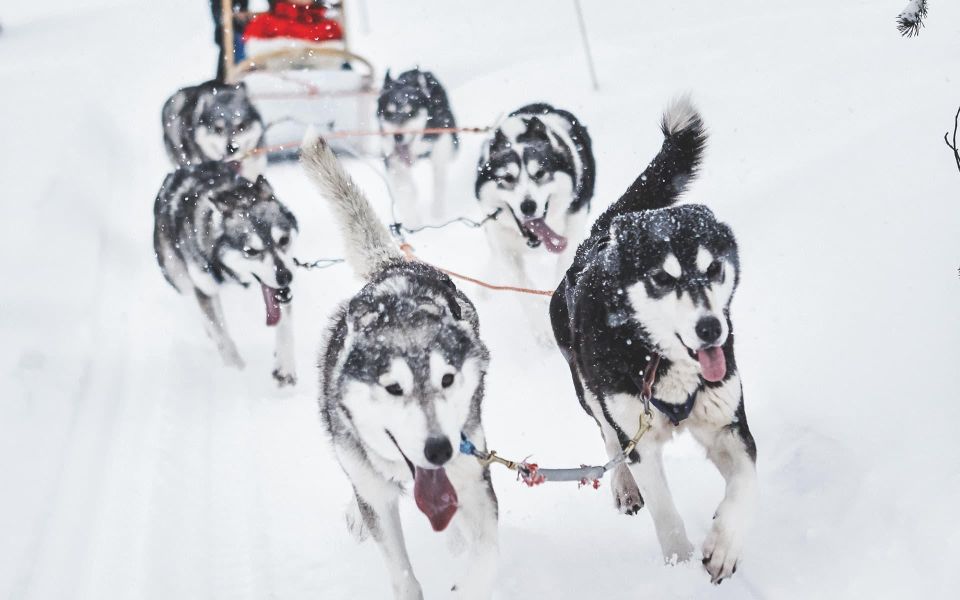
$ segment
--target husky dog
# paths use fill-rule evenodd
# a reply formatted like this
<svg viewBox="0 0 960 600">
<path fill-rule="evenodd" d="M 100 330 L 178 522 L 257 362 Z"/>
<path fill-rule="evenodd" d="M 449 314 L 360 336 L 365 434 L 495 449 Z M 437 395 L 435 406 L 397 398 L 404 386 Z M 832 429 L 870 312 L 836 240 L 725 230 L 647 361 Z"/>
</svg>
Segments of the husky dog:
<svg viewBox="0 0 960 600">
<path fill-rule="evenodd" d="M 591 140 L 585 127 L 570 113 L 542 102 L 525 106 L 513 112 L 501 123 L 482 149 L 475 186 L 475 194 L 485 212 L 498 215 L 486 227 L 493 255 L 506 257 L 523 285 L 530 283 L 524 259 L 541 247 L 559 255 L 555 281 L 560 278 L 570 264 L 576 246 L 568 243 L 568 237 L 582 235 L 595 185 L 595 166 Z"/>
<path fill-rule="evenodd" d="M 738 247 L 729 227 L 717 221 L 709 209 L 701 205 L 672 206 L 697 171 L 707 136 L 700 116 L 687 99 L 681 98 L 667 108 L 661 126 L 665 138 L 660 152 L 623 196 L 599 217 L 551 301 L 551 315 L 556 341 L 568 362 L 581 405 L 598 423 L 610 457 L 616 456 L 637 431 L 645 407 L 641 396 L 645 374 L 655 375 L 652 400 L 652 426 L 614 475 L 613 492 L 620 511 L 633 515 L 647 502 L 664 556 L 687 560 L 693 550 L 666 483 L 661 460 L 662 447 L 675 433 L 687 429 L 700 442 L 726 482 L 726 493 L 715 514 L 712 527 L 702 547 L 704 566 L 717 584 L 736 570 L 746 530 L 755 510 L 757 491 L 755 468 L 756 448 L 746 420 L 740 378 L 735 361 L 729 308 L 739 277 Z"/>
<path fill-rule="evenodd" d="M 377 114 L 380 130 L 388 135 L 382 136 L 385 162 L 393 192 L 404 204 L 404 211 L 415 211 L 417 206 L 417 193 L 412 177 L 411 168 L 419 159 L 427 159 L 431 163 L 434 183 L 432 212 L 435 216 L 441 213 L 445 199 L 448 167 L 459 146 L 459 139 L 456 133 L 404 133 L 404 131 L 456 127 L 456 122 L 444 88 L 431 72 L 414 69 L 403 73 L 394 79 L 387 70 L 378 101 Z"/>
<path fill-rule="evenodd" d="M 398 500 L 404 487 L 412 483 L 414 500 L 436 531 L 444 530 L 453 518 L 470 542 L 468 571 L 455 586 L 456 593 L 468 598 L 488 598 L 491 594 L 497 559 L 497 504 L 488 469 L 474 458 L 457 451 L 462 436 L 483 448 L 485 444 L 480 412 L 489 353 L 480 338 L 477 314 L 472 303 L 446 275 L 423 263 L 406 262 L 375 215 L 367 199 L 342 168 L 325 142 L 320 139 L 304 144 L 302 158 L 306 171 L 331 205 L 346 242 L 345 252 L 348 263 L 368 283 L 335 314 L 319 355 L 321 413 L 340 464 L 352 482 L 361 522 L 354 529 L 370 532 L 384 555 L 396 599 L 419 599 L 423 595 L 408 558 L 398 513 Z"/>
<path fill-rule="evenodd" d="M 254 280 L 260 284 L 266 309 L 267 326 L 276 326 L 276 346 L 273 376 L 281 386 L 296 383 L 290 285 L 293 278 L 288 252 L 298 230 L 296 218 L 274 195 L 273 189 L 261 175 L 254 182 L 241 177 L 226 163 L 210 162 L 194 166 L 181 167 L 166 177 L 155 202 L 154 248 L 158 262 L 167 281 L 182 293 L 192 293 L 199 303 L 206 331 L 216 344 L 225 363 L 242 369 L 244 363 L 226 329 L 219 296 L 223 284 L 233 281 L 248 287 Z"/>
<path fill-rule="evenodd" d="M 251 102 L 244 84 L 227 84 L 213 80 L 195 86 L 183 88 L 171 96 L 164 105 L 162 115 L 165 149 L 174 166 L 194 165 L 210 161 L 241 161 L 241 174 L 250 179 L 254 179 L 264 171 L 266 164 L 266 154 L 251 155 L 251 151 L 264 146 L 265 127 L 260 115 Z"/>
</svg>

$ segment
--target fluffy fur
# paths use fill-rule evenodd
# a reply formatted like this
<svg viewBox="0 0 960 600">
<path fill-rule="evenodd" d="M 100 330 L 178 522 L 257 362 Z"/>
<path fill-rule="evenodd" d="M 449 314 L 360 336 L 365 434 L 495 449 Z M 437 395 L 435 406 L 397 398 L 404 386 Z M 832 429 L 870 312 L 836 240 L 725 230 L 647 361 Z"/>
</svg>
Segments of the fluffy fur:
<svg viewBox="0 0 960 600">
<path fill-rule="evenodd" d="M 456 452 L 461 433 L 477 444 L 485 445 L 480 413 L 489 354 L 479 335 L 479 321 L 473 305 L 446 275 L 427 265 L 403 260 L 365 198 L 322 140 L 309 140 L 302 151 L 303 165 L 329 204 L 347 242 L 348 262 L 366 281 L 363 289 L 336 312 L 320 351 L 320 411 L 339 461 L 353 485 L 360 522 L 382 549 L 396 599 L 422 599 L 421 588 L 413 572 L 403 538 L 397 503 L 404 488 L 422 473 L 436 469 L 446 473 L 460 501 L 452 524 L 461 528 L 469 541 L 469 571 L 455 583 L 456 595 L 468 598 L 487 598 L 492 593 L 497 553 L 497 504 L 487 467 L 483 467 L 473 458 Z"/>
<path fill-rule="evenodd" d="M 665 557 L 687 560 L 694 551 L 668 489 L 661 463 L 662 446 L 679 430 L 689 430 L 705 449 L 727 483 L 725 497 L 717 509 L 711 531 L 702 546 L 703 562 L 713 581 L 718 582 L 734 573 L 756 503 L 755 444 L 747 424 L 734 350 L 729 308 L 739 277 L 737 246 L 731 230 L 702 205 L 673 206 L 698 169 L 707 136 L 700 116 L 687 99 L 682 97 L 667 108 L 662 123 L 664 141 L 660 152 L 619 200 L 599 217 L 551 301 L 551 316 L 556 340 L 569 365 L 582 408 L 596 420 L 611 458 L 635 433 L 644 408 L 641 396 L 643 371 L 653 355 L 660 355 L 653 400 L 653 427 L 614 475 L 614 498 L 620 510 L 631 515 L 647 504 Z"/>
<path fill-rule="evenodd" d="M 227 84 L 214 80 L 179 90 L 168 99 L 162 110 L 162 119 L 165 149 L 174 166 L 196 165 L 210 161 L 241 161 L 241 174 L 252 180 L 262 174 L 266 165 L 266 154 L 252 155 L 252 151 L 264 145 L 266 129 L 259 113 L 252 104 L 244 84 Z"/>
<path fill-rule="evenodd" d="M 296 218 L 276 198 L 270 185 L 262 176 L 253 181 L 243 178 L 226 163 L 213 162 L 179 168 L 167 176 L 155 200 L 154 246 L 157 260 L 166 279 L 180 292 L 195 295 L 202 312 L 206 331 L 216 344 L 226 364 L 242 368 L 243 362 L 226 328 L 219 297 L 222 286 L 233 282 L 246 286 L 257 281 L 270 311 L 279 312 L 273 377 L 282 385 L 292 385 L 296 382 L 290 285 L 293 278 L 289 251 L 297 232 Z"/>
</svg>

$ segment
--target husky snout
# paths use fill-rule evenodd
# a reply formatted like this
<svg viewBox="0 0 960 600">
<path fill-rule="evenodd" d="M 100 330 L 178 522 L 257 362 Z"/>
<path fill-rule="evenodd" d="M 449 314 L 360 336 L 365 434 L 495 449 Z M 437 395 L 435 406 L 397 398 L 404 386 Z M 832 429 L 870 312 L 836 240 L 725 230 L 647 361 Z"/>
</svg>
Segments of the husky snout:
<svg viewBox="0 0 960 600">
<path fill-rule="evenodd" d="M 447 436 L 431 436 L 426 441 L 424 448 L 424 455 L 431 464 L 438 466 L 442 466 L 452 458 L 453 452 L 453 448 L 449 439 Z"/>
<path fill-rule="evenodd" d="M 695 330 L 699 338 L 707 345 L 713 345 L 720 337 L 722 333 L 722 326 L 720 320 L 716 317 L 711 315 L 709 316 L 701 317 L 695 326 Z"/>
</svg>

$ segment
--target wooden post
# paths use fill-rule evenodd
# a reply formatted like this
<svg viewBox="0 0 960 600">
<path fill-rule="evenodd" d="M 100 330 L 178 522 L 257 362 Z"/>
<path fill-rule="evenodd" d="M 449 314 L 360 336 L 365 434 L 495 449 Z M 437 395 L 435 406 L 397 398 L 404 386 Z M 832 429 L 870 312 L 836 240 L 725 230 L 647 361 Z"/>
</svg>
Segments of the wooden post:
<svg viewBox="0 0 960 600">
<path fill-rule="evenodd" d="M 233 76 L 235 64 L 234 43 L 235 38 L 233 9 L 232 0 L 221 0 L 221 23 L 224 70 L 224 79 L 225 83 L 234 83 Z"/>
</svg>

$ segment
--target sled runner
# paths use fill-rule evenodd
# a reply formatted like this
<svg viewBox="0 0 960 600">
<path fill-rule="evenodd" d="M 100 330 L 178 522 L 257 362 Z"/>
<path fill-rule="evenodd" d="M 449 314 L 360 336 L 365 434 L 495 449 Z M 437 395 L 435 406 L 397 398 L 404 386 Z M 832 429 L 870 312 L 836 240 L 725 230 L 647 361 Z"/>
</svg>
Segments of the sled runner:
<svg viewBox="0 0 960 600">
<path fill-rule="evenodd" d="M 335 1 L 306 5 L 280 0 L 273 2 L 269 12 L 238 15 L 232 13 L 230 0 L 223 0 L 223 15 L 234 15 L 234 19 L 224 19 L 223 36 L 225 78 L 227 82 L 244 82 L 256 107 L 269 127 L 266 136 L 269 160 L 274 161 L 295 157 L 299 149 L 281 146 L 302 138 L 307 128 L 311 126 L 319 133 L 334 131 L 375 129 L 375 107 L 374 68 L 369 61 L 349 49 L 343 2 Z M 352 153 L 364 153 L 371 141 L 368 137 L 338 139 L 334 144 L 336 149 Z M 241 15 L 245 24 L 240 32 Z"/>
</svg>

